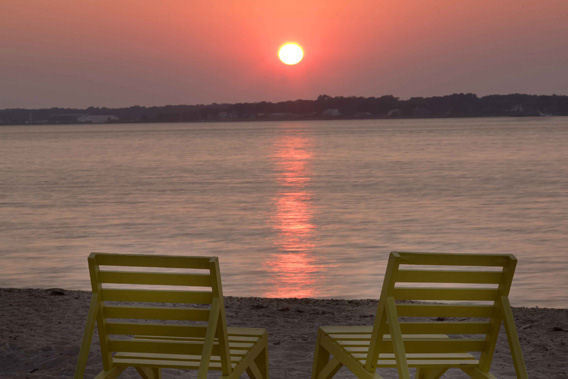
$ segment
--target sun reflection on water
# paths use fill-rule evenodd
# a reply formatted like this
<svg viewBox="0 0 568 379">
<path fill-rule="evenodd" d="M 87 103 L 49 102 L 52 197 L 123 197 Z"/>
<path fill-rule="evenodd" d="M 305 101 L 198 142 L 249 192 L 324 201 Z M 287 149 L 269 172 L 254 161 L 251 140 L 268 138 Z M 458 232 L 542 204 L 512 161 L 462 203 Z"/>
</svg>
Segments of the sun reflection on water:
<svg viewBox="0 0 568 379">
<path fill-rule="evenodd" d="M 311 194 L 306 187 L 310 181 L 309 163 L 312 157 L 309 139 L 303 136 L 286 135 L 276 141 L 274 158 L 278 175 L 277 180 L 280 186 L 278 194 L 274 201 L 275 207 L 275 212 L 273 216 L 273 227 L 277 234 L 275 241 L 277 252 L 271 255 L 267 263 L 269 269 L 273 274 L 273 284 L 264 296 L 271 297 L 313 297 L 317 295 L 314 285 L 314 274 L 318 269 L 314 261 L 313 252 L 315 247 L 314 238 L 316 227 L 313 222 L 313 207 Z"/>
</svg>

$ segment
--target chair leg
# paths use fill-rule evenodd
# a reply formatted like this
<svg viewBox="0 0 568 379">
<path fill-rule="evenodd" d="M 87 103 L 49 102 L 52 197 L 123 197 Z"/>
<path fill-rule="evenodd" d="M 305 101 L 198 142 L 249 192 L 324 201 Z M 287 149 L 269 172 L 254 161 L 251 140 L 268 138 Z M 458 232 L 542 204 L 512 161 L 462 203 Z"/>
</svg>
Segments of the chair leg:
<svg viewBox="0 0 568 379">
<path fill-rule="evenodd" d="M 256 358 L 255 361 L 259 370 L 262 375 L 262 378 L 267 379 L 269 378 L 269 370 L 268 351 L 268 347 L 266 346 Z"/>
<path fill-rule="evenodd" d="M 85 326 L 83 337 L 74 377 L 76 379 L 82 379 L 84 375 L 85 368 L 87 363 L 90 347 L 95 326 L 97 313 L 99 308 L 98 295 L 93 293 L 91 300 L 87 321 L 86 328 Z"/>
<path fill-rule="evenodd" d="M 464 368 L 461 370 L 468 374 L 471 378 L 476 379 L 495 379 L 497 378 L 490 373 L 481 371 L 479 368 L 475 367 L 473 368 Z"/>
<path fill-rule="evenodd" d="M 263 375 L 261 371 L 258 367 L 255 361 L 252 361 L 246 370 L 247 374 L 248 374 L 249 378 L 254 379 L 263 379 Z"/>
<path fill-rule="evenodd" d="M 139 367 L 135 367 L 136 370 L 142 378 L 147 379 L 160 379 L 161 377 L 160 369 L 158 368 Z"/>
<path fill-rule="evenodd" d="M 329 360 L 324 368 L 320 371 L 318 375 L 323 378 L 327 379 L 331 379 L 339 370 L 342 366 L 342 364 L 339 360 L 334 357 L 333 358 Z"/>
<path fill-rule="evenodd" d="M 323 348 L 320 343 L 321 341 L 320 333 L 318 330 L 318 335 L 316 343 L 316 349 L 315 349 L 313 365 L 312 370 L 312 374 L 311 379 L 317 379 L 319 374 L 323 369 L 329 361 L 330 355 L 328 351 Z"/>
<path fill-rule="evenodd" d="M 119 367 L 115 366 L 110 369 L 106 371 L 102 371 L 94 378 L 97 379 L 111 379 L 116 378 L 127 368 L 125 367 Z"/>
<path fill-rule="evenodd" d="M 501 308 L 503 315 L 503 319 L 511 353 L 512 355 L 517 377 L 523 379 L 528 379 L 528 376 L 517 331 L 515 326 L 514 319 L 508 298 L 504 295 L 501 299 Z"/>
<path fill-rule="evenodd" d="M 426 369 L 424 368 L 417 368 L 416 373 L 416 379 L 437 379 L 441 377 L 447 370 L 447 368 Z"/>
</svg>

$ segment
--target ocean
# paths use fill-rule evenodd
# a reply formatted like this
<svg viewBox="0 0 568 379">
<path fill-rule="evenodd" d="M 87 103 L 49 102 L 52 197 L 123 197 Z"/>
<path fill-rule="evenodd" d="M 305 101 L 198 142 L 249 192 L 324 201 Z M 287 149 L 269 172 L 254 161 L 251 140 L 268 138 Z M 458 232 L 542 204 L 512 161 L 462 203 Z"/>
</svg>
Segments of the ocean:
<svg viewBox="0 0 568 379">
<path fill-rule="evenodd" d="M 139 124 L 0 126 L 0 287 L 22 287 L 90 289 L 86 257 L 92 252 L 108 252 L 220 256 L 224 294 L 237 296 L 347 298 L 378 298 L 389 251 L 513 253 L 519 260 L 510 296 L 514 306 L 568 307 L 568 117 L 543 117 L 535 118 L 495 118 Z"/>
</svg>

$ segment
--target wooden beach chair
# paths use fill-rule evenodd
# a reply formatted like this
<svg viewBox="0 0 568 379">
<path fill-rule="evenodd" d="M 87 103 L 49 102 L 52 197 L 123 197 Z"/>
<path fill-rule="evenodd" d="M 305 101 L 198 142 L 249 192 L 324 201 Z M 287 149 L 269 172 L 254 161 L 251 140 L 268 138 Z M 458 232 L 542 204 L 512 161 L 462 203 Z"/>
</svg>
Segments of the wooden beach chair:
<svg viewBox="0 0 568 379">
<path fill-rule="evenodd" d="M 209 370 L 221 370 L 223 378 L 239 378 L 244 371 L 252 378 L 268 378 L 267 333 L 265 329 L 227 327 L 224 308 L 218 257 L 202 257 L 147 255 L 132 255 L 93 253 L 88 257 L 92 288 L 92 299 L 75 374 L 75 379 L 83 377 L 95 324 L 97 323 L 103 367 L 97 378 L 115 378 L 128 367 L 134 367 L 143 378 L 160 378 L 160 368 L 193 369 L 198 370 L 198 378 L 206 378 Z"/>
<path fill-rule="evenodd" d="M 400 378 L 410 378 L 409 368 L 416 368 L 416 378 L 438 378 L 451 368 L 459 368 L 473 378 L 495 378 L 489 373 L 501 323 L 504 324 L 516 372 L 518 378 L 528 378 L 508 298 L 510 288 L 517 260 L 513 255 L 416 253 L 392 252 L 389 258 L 375 320 L 373 326 L 324 326 L 319 328 L 313 366 L 312 378 L 330 378 L 344 365 L 360 378 L 381 378 L 376 369 L 387 367 L 396 367 Z"/>
</svg>

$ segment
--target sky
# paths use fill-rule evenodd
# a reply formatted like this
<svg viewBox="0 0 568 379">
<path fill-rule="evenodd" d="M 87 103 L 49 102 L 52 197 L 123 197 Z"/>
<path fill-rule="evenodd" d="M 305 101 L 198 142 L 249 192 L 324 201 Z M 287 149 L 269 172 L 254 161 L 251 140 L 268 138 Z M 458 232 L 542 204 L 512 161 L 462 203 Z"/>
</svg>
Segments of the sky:
<svg viewBox="0 0 568 379">
<path fill-rule="evenodd" d="M 462 92 L 480 95 L 518 93 L 568 95 L 568 0 L 289 0 L 0 0 L 0 108 L 86 107 L 91 106 L 119 107 L 136 105 L 199 104 L 313 99 L 322 94 L 333 96 L 373 96 L 392 95 L 402 98 L 443 95 Z M 288 67 L 278 60 L 277 48 L 286 41 L 295 41 L 304 47 L 304 60 L 297 65 Z"/>
</svg>

